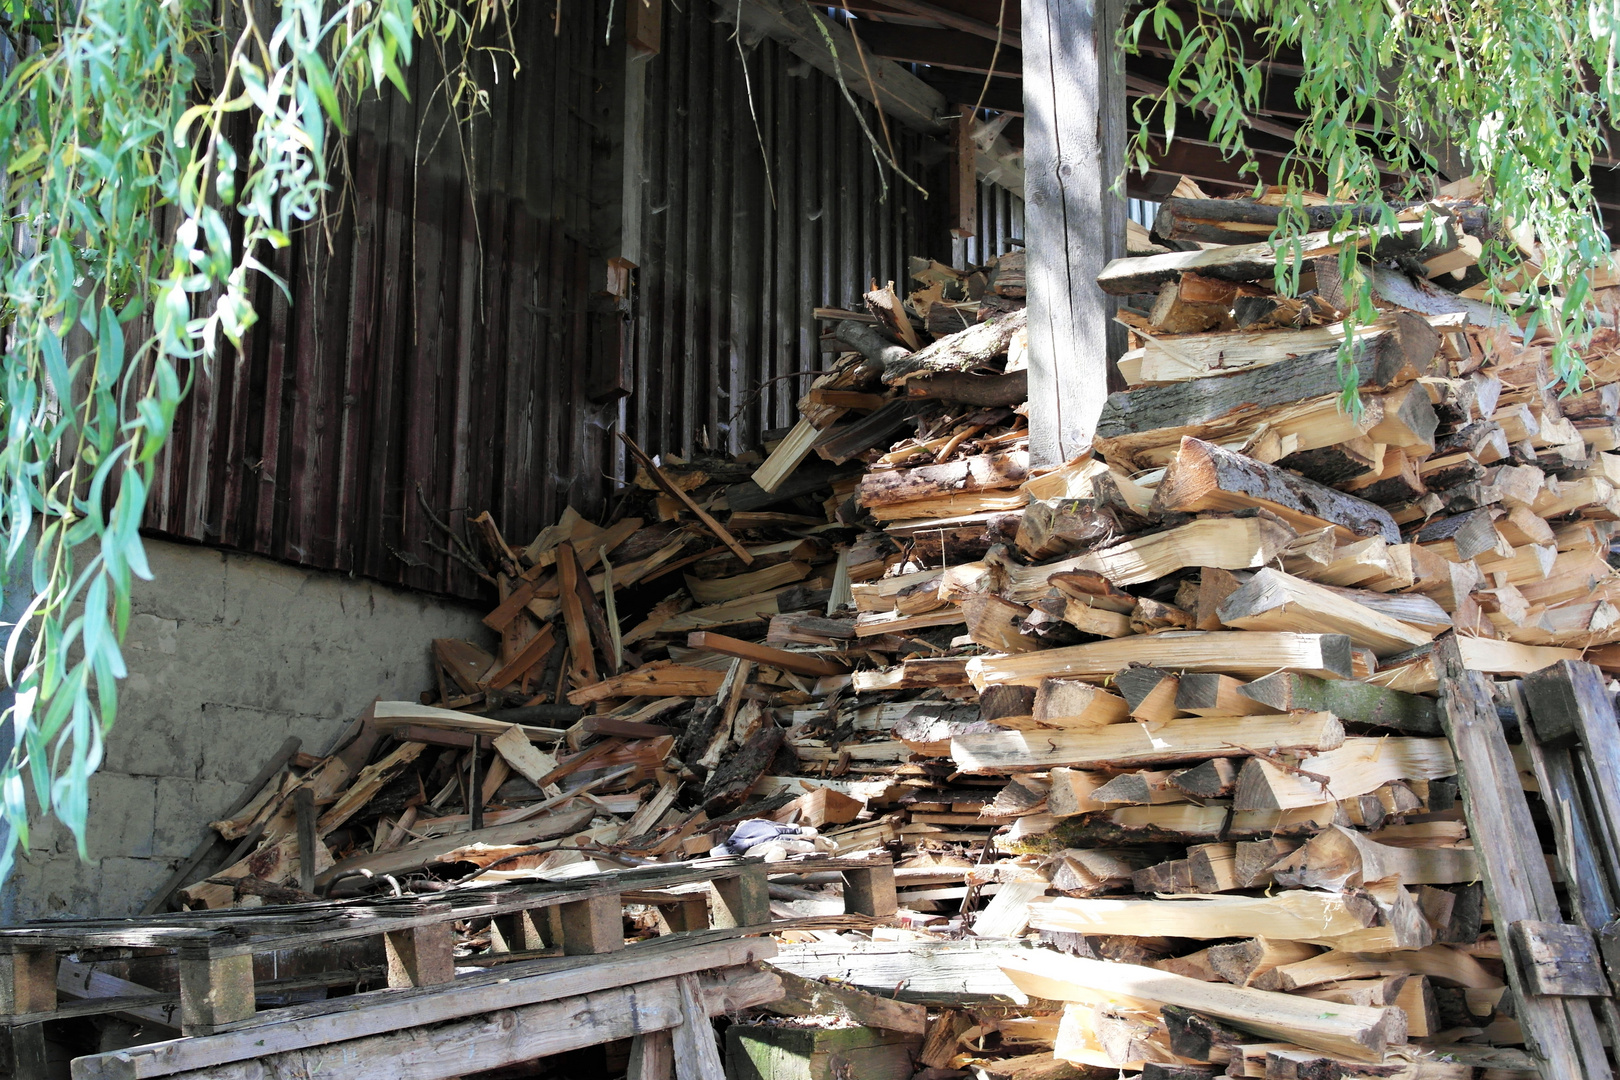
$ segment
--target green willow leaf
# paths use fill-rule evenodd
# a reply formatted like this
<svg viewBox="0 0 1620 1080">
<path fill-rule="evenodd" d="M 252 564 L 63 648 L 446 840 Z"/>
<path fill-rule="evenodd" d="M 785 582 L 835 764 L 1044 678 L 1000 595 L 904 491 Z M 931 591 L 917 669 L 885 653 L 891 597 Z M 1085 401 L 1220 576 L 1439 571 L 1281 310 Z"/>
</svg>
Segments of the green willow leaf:
<svg viewBox="0 0 1620 1080">
<path fill-rule="evenodd" d="M 29 597 L 25 612 L 5 635 L 13 736 L 0 768 L 0 880 L 10 871 L 34 815 L 55 814 L 73 834 L 82 856 L 90 777 L 102 761 L 103 735 L 116 719 L 133 580 L 153 577 L 139 533 L 158 458 L 199 369 L 212 362 L 222 337 L 235 344 L 256 319 L 252 298 L 264 248 L 282 246 L 319 215 L 328 194 L 328 125 L 342 132 L 362 95 L 406 86 L 400 64 L 410 62 L 417 25 L 456 44 L 463 54 L 441 89 L 464 123 L 486 98 L 471 81 L 473 37 L 513 0 L 282 0 L 275 25 L 258 25 L 267 7 L 196 0 L 79 0 L 50 35 L 37 32 L 0 83 L 0 163 L 8 228 L 0 230 L 0 320 L 5 350 L 0 400 L 0 532 L 6 539 L 0 586 Z M 219 57 L 218 96 L 198 102 L 195 56 Z M 246 145 L 226 141 L 226 121 L 249 109 Z"/>
</svg>

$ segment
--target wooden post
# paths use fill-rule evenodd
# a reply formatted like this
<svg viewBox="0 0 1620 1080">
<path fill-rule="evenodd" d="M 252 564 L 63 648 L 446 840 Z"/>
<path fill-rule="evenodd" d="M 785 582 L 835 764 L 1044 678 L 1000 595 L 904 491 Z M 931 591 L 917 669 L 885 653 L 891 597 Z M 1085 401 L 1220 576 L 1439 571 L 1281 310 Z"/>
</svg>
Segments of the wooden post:
<svg viewBox="0 0 1620 1080">
<path fill-rule="evenodd" d="M 626 1080 L 672 1080 L 674 1073 L 673 1049 L 670 1030 L 660 1030 L 637 1035 L 632 1039 Z"/>
<path fill-rule="evenodd" d="M 976 146 L 970 134 L 975 119 L 973 105 L 963 104 L 957 107 L 959 116 L 954 125 L 952 154 L 949 159 L 949 213 L 952 237 L 960 239 L 973 237 L 976 227 L 977 193 Z M 981 251 L 981 258 L 988 253 Z"/>
<path fill-rule="evenodd" d="M 560 905 L 562 943 L 564 955 L 579 955 L 613 952 L 624 948 L 623 919 L 622 906 L 618 894 L 593 897 Z"/>
<path fill-rule="evenodd" d="M 447 983 L 454 980 L 453 923 L 446 921 L 385 933 L 388 986 L 393 987 L 417 987 Z"/>
<path fill-rule="evenodd" d="M 54 950 L 25 949 L 10 949 L 0 953 L 0 1014 L 8 1016 L 55 1011 L 57 1004 L 56 988 L 58 965 L 58 956 Z"/>
<path fill-rule="evenodd" d="M 178 958 L 182 1033 L 186 1035 L 212 1035 L 220 1026 L 252 1017 L 256 1011 L 252 948 L 245 945 L 196 945 L 180 947 Z"/>
<path fill-rule="evenodd" d="M 299 889 L 307 894 L 314 894 L 316 873 L 317 815 L 313 791 L 307 786 L 296 790 L 293 798 L 296 818 L 299 866 Z"/>
<path fill-rule="evenodd" d="M 1089 446 L 1114 371 L 1112 362 L 1123 352 L 1123 330 L 1112 323 L 1115 306 L 1094 281 L 1109 260 L 1124 255 L 1127 201 L 1122 187 L 1126 136 L 1124 64 L 1114 38 L 1122 18 L 1122 0 L 1025 0 L 1022 14 L 1025 120 L 1027 273 L 1029 314 L 1029 392 L 1032 459 L 1041 465 L 1064 462 Z"/>
<path fill-rule="evenodd" d="M 45 1077 L 49 1075 L 43 1022 L 0 1028 L 0 1076 L 19 1078 Z"/>
<path fill-rule="evenodd" d="M 722 1065 L 715 1031 L 703 1002 L 703 994 L 696 975 L 687 974 L 677 977 L 683 1022 L 670 1031 L 675 1061 L 676 1080 L 726 1080 L 726 1074 Z"/>
<path fill-rule="evenodd" d="M 762 864 L 745 867 L 736 877 L 718 879 L 711 882 L 713 906 L 712 924 L 716 928 L 730 928 L 762 925 L 771 922 L 767 879 Z"/>
<path fill-rule="evenodd" d="M 892 915 L 898 910 L 895 876 L 892 864 L 884 863 L 868 868 L 842 871 L 845 881 L 845 913 L 882 917 Z"/>
<path fill-rule="evenodd" d="M 709 925 L 709 898 L 707 892 L 695 894 L 677 904 L 661 907 L 664 919 L 672 931 L 690 931 L 707 929 Z"/>
</svg>

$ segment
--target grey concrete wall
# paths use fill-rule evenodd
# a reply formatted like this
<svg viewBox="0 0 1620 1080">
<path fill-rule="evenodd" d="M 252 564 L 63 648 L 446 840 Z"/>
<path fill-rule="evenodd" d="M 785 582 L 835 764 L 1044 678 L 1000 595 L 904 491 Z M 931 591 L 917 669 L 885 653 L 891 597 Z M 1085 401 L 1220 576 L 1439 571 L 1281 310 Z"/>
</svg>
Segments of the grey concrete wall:
<svg viewBox="0 0 1620 1080">
<path fill-rule="evenodd" d="M 89 862 L 79 860 L 69 832 L 49 820 L 35 830 L 0 898 L 0 922 L 64 915 L 120 916 L 137 911 L 202 837 L 207 822 L 224 811 L 288 735 L 301 736 L 305 752 L 323 753 L 353 716 L 375 698 L 412 699 L 430 684 L 429 644 L 434 637 L 458 637 L 494 645 L 474 607 L 329 572 L 306 570 L 251 556 L 148 539 L 148 555 L 156 580 L 137 583 L 125 655 L 130 674 L 121 691 L 118 721 L 109 735 L 103 767 L 92 780 L 87 837 Z"/>
</svg>

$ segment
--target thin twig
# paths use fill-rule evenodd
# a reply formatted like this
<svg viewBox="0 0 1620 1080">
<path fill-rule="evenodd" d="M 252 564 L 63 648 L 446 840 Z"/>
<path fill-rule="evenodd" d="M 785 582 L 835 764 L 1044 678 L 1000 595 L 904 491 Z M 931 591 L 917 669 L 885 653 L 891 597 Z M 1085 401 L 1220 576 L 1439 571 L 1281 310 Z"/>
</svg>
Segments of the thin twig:
<svg viewBox="0 0 1620 1080">
<path fill-rule="evenodd" d="M 969 120 L 976 116 L 982 107 L 995 71 L 1000 49 L 1002 45 L 1006 8 L 1006 0 L 1001 0 L 997 23 L 997 34 L 991 59 L 979 97 L 975 103 L 972 116 Z"/>
</svg>

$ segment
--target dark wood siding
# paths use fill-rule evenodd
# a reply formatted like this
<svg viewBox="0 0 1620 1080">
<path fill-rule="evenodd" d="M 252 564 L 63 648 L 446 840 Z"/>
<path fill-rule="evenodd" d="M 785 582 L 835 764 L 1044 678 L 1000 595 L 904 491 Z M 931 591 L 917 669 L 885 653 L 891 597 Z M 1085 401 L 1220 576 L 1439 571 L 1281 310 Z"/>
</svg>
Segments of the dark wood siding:
<svg viewBox="0 0 1620 1080">
<path fill-rule="evenodd" d="M 762 430 L 792 423 L 805 372 L 824 367 L 812 307 L 855 303 L 871 279 L 904 287 L 908 255 L 949 259 L 943 147 L 891 126 L 897 156 L 932 199 L 890 175 L 886 186 L 854 114 L 835 83 L 769 40 L 740 55 L 730 27 L 709 22 L 706 0 L 664 7 L 664 52 L 647 61 L 642 252 L 630 332 L 634 394 L 620 402 L 592 402 L 591 293 L 599 287 L 592 224 L 623 183 L 608 165 L 613 80 L 619 78 L 618 42 L 603 46 L 608 3 L 566 4 L 557 24 L 550 4 L 515 7 L 519 73 L 481 74 L 492 108 L 465 146 L 445 120 L 435 64 L 415 66 L 410 100 L 391 92 L 363 103 L 329 218 L 270 259 L 291 297 L 263 280 L 256 297 L 261 319 L 241 351 L 217 359 L 181 410 L 147 517 L 150 531 L 443 593 L 479 598 L 488 587 L 440 550 L 445 544 L 423 508 L 456 524 L 487 508 L 513 543 L 526 542 L 570 503 L 586 515 L 604 510 L 624 463 L 611 431 L 621 425 L 651 452 L 689 454 L 703 444 L 734 450 L 757 446 Z M 1023 233 L 1019 203 L 980 187 L 987 246 L 999 251 Z M 867 125 L 883 139 L 876 115 L 867 107 Z"/>
</svg>

